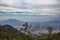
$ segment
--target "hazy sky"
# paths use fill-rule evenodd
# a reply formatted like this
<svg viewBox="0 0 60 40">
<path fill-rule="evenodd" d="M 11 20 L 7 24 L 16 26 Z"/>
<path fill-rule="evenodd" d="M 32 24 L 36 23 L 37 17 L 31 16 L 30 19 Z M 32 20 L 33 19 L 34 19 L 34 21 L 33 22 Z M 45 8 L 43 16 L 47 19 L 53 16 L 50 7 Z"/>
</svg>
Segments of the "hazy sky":
<svg viewBox="0 0 60 40">
<path fill-rule="evenodd" d="M 60 20 L 60 17 L 59 16 L 55 16 L 45 15 L 39 15 L 31 16 L 33 15 L 27 16 L 29 15 L 25 16 L 27 15 L 15 16 L 11 16 L 13 15 L 9 16 L 0 16 L 0 21 L 5 20 L 11 19 L 15 19 L 25 22 L 42 22 L 49 21 Z"/>
<path fill-rule="evenodd" d="M 4 20 L 12 18 L 17 19 L 23 21 L 35 21 L 33 22 L 38 21 L 45 21 L 56 20 L 60 20 L 60 0 L 0 0 L 0 20 Z M 15 12 L 13 13 L 1 13 L 3 12 Z M 15 13 L 17 12 L 24 12 L 22 13 Z M 31 16 L 28 16 L 29 15 Z"/>
<path fill-rule="evenodd" d="M 0 11 L 9 12 L 36 12 L 40 14 L 46 14 L 44 15 L 49 14 L 58 14 L 59 16 L 60 10 L 60 0 L 0 0 Z"/>
</svg>

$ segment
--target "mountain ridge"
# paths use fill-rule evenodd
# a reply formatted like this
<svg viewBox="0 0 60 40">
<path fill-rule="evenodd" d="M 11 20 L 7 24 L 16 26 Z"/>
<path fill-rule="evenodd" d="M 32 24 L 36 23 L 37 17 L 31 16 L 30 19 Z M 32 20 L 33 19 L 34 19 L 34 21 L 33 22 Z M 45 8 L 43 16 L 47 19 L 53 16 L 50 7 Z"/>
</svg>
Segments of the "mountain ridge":
<svg viewBox="0 0 60 40">
<path fill-rule="evenodd" d="M 4 24 L 15 25 L 19 25 L 24 22 L 14 19 L 7 19 L 9 20 L 0 21 L 0 24 Z"/>
</svg>

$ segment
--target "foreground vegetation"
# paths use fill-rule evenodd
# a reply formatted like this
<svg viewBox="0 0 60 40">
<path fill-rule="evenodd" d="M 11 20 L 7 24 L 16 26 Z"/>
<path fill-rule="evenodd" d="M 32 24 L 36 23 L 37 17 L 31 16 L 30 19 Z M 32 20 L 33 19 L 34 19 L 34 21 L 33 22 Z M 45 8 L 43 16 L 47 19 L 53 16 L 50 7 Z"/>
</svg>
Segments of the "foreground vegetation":
<svg viewBox="0 0 60 40">
<path fill-rule="evenodd" d="M 31 26 L 33 25 L 28 25 L 28 23 L 26 23 L 22 25 L 26 28 L 22 29 L 22 31 L 23 29 L 25 33 L 23 33 L 18 30 L 17 30 L 10 25 L 0 25 L 0 40 L 60 40 L 60 33 L 59 33 L 52 34 L 51 31 L 52 33 L 52 28 L 50 27 L 46 27 L 49 29 L 47 29 L 49 33 L 49 34 L 43 36 L 39 36 L 33 37 L 32 36 L 29 31 L 29 30 L 26 29 L 33 27 Z M 26 33 L 28 34 L 25 34 Z"/>
</svg>

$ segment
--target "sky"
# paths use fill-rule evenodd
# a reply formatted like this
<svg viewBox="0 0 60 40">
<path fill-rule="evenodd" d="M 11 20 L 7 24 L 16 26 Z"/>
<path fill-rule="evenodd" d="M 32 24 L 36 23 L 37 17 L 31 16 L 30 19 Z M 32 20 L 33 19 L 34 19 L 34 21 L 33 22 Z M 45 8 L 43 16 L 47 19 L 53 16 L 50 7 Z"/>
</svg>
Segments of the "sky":
<svg viewBox="0 0 60 40">
<path fill-rule="evenodd" d="M 12 18 L 10 19 L 17 19 L 23 21 L 35 22 L 38 21 L 36 22 L 43 21 L 41 22 L 45 21 L 58 20 L 60 20 L 59 16 L 60 18 L 60 0 L 0 0 L 0 20 L 4 20 Z M 16 13 L 19 12 L 21 13 Z"/>
</svg>

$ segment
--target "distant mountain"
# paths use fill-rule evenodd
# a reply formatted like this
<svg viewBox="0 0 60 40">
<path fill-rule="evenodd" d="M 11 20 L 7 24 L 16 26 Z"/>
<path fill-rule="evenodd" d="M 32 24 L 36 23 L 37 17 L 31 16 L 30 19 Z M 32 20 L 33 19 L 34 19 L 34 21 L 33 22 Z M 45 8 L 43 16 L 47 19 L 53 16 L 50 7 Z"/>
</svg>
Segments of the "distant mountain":
<svg viewBox="0 0 60 40">
<path fill-rule="evenodd" d="M 56 21 L 52 21 L 40 22 L 27 22 L 32 25 L 33 25 L 32 28 L 32 30 L 43 29 L 45 29 L 49 24 L 49 26 L 53 26 L 53 28 L 58 29 L 60 29 L 60 21 L 58 20 L 54 20 Z M 20 21 L 16 19 L 7 19 L 9 20 L 0 21 L 0 24 L 6 24 L 13 25 L 15 28 L 20 29 L 21 26 L 23 29 L 22 24 L 26 23 L 21 21 Z M 39 26 L 39 27 L 36 26 L 40 25 Z"/>
<path fill-rule="evenodd" d="M 32 22 L 30 23 L 34 25 L 34 27 L 32 27 L 32 31 L 33 30 L 45 29 L 48 27 L 46 26 L 50 26 L 54 29 L 59 29 L 60 31 L 60 20 L 54 20 L 56 21 L 52 21 L 40 22 Z"/>
<path fill-rule="evenodd" d="M 24 22 L 14 19 L 7 19 L 9 20 L 0 21 L 0 24 L 6 24 L 18 26 L 22 24 Z"/>
<path fill-rule="evenodd" d="M 60 24 L 60 20 L 54 20 L 56 21 L 52 21 L 40 22 L 31 22 L 31 24 L 42 25 L 51 25 L 56 24 Z"/>
<path fill-rule="evenodd" d="M 53 21 L 49 21 L 44 23 L 51 23 L 58 24 L 56 23 L 60 24 L 60 20 L 57 20 Z"/>
</svg>

